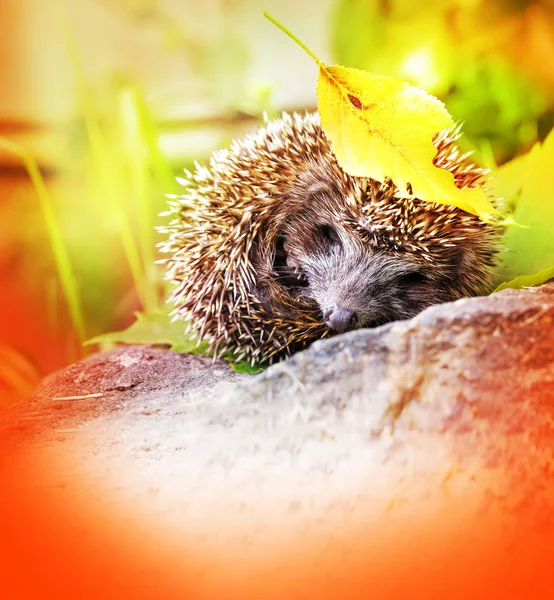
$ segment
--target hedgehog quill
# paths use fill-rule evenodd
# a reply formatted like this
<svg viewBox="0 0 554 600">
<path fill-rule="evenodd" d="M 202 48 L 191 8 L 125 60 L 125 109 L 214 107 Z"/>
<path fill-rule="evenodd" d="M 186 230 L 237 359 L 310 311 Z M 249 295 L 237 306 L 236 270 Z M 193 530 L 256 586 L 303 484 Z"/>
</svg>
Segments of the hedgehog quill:
<svg viewBox="0 0 554 600">
<path fill-rule="evenodd" d="M 217 356 L 230 351 L 239 359 L 270 363 L 306 347 L 316 339 L 360 327 L 371 327 L 414 316 L 428 306 L 486 292 L 495 260 L 498 228 L 456 207 L 401 196 L 390 180 L 380 183 L 372 179 L 350 176 L 341 169 L 321 128 L 317 112 L 303 116 L 284 114 L 257 132 L 212 155 L 209 166 L 201 166 L 181 180 L 185 192 L 170 201 L 171 223 L 164 229 L 168 236 L 161 246 L 168 277 L 175 285 L 171 300 L 176 318 L 188 320 Z M 466 155 L 460 155 L 455 144 L 459 134 L 445 131 L 435 136 L 435 166 L 452 171 L 457 188 L 482 186 L 487 172 L 469 163 Z"/>
</svg>

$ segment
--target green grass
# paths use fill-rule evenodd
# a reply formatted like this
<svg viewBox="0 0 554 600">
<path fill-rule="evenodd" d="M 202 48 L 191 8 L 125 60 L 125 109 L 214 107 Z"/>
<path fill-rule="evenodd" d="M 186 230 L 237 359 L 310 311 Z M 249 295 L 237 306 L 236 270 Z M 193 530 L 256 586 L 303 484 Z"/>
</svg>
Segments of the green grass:
<svg viewBox="0 0 554 600">
<path fill-rule="evenodd" d="M 54 259 L 57 273 L 70 314 L 72 323 L 80 340 L 84 341 L 86 336 L 85 323 L 79 292 L 79 288 L 69 256 L 69 252 L 60 229 L 54 208 L 53 199 L 45 183 L 36 161 L 32 155 L 18 144 L 8 139 L 0 138 L 0 148 L 19 159 L 25 167 L 36 191 Z"/>
<path fill-rule="evenodd" d="M 71 26 L 62 3 L 57 1 L 59 22 L 76 86 L 79 118 L 65 130 L 66 138 L 72 144 L 70 160 L 61 162 L 61 168 L 54 186 L 47 185 L 41 173 L 38 161 L 31 151 L 13 140 L 0 138 L 0 149 L 14 156 L 24 165 L 38 197 L 49 249 L 53 256 L 56 277 L 61 287 L 72 327 L 81 342 L 120 321 L 122 314 L 130 315 L 136 305 L 132 298 L 137 297 L 145 315 L 156 315 L 164 303 L 164 291 L 159 269 L 156 265 L 155 230 L 159 213 L 164 207 L 164 194 L 176 191 L 176 184 L 170 163 L 160 149 L 157 127 L 141 89 L 132 82 L 121 77 L 109 90 L 107 103 L 105 88 L 93 87 L 87 79 Z M 44 281 L 44 299 L 53 296 L 47 293 L 49 272 L 39 271 L 38 281 Z M 99 274 L 95 264 L 109 263 L 113 254 L 115 267 Z M 57 306 L 51 306 L 49 312 L 52 319 L 51 326 L 56 328 Z M 29 250 L 40 252 L 40 235 Z M 122 288 L 122 282 L 130 279 L 132 284 Z M 104 103 L 99 103 L 99 95 L 102 91 Z"/>
</svg>

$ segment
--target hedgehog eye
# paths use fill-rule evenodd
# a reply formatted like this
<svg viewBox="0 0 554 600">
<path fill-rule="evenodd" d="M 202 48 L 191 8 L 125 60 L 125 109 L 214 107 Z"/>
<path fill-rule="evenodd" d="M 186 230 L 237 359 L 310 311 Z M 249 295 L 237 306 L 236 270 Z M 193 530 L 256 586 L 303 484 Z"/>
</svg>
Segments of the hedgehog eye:
<svg viewBox="0 0 554 600">
<path fill-rule="evenodd" d="M 327 244 L 332 246 L 340 244 L 340 239 L 338 233 L 332 226 L 324 224 L 326 225 L 319 225 L 317 229 L 319 237 Z"/>
<path fill-rule="evenodd" d="M 400 277 L 397 282 L 400 286 L 409 287 L 415 286 L 429 281 L 428 276 L 424 273 L 420 271 L 415 271 L 404 274 Z"/>
<path fill-rule="evenodd" d="M 308 280 L 305 274 L 301 272 L 296 262 L 290 259 L 286 249 L 286 241 L 285 236 L 281 235 L 277 238 L 272 268 L 275 274 L 275 279 L 278 284 L 287 289 L 294 294 L 298 294 L 302 288 L 308 287 Z"/>
</svg>

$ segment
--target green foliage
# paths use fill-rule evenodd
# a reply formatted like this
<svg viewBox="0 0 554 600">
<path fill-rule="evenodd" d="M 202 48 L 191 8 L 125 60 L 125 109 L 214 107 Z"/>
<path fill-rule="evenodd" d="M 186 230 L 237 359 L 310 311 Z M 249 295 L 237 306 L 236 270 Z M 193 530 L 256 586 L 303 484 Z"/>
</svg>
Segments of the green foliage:
<svg viewBox="0 0 554 600">
<path fill-rule="evenodd" d="M 260 363 L 251 364 L 245 361 L 241 361 L 239 362 L 231 362 L 230 365 L 234 370 L 241 373 L 252 374 L 258 374 L 264 371 L 268 366 Z"/>
<path fill-rule="evenodd" d="M 173 321 L 167 308 L 150 313 L 135 312 L 136 321 L 128 328 L 122 331 L 108 333 L 97 336 L 87 341 L 86 345 L 99 345 L 103 347 L 110 347 L 117 344 L 147 344 L 168 346 L 173 352 L 190 353 L 212 356 L 207 342 L 200 342 L 194 333 L 186 334 L 187 324 L 181 320 Z M 243 361 L 236 361 L 233 353 L 227 353 L 223 357 L 236 372 L 255 374 L 262 372 L 268 366 L 260 363 L 254 364 Z"/>
<path fill-rule="evenodd" d="M 554 267 L 551 267 L 530 275 L 526 275 L 520 276 L 510 281 L 501 284 L 494 290 L 495 292 L 510 288 L 517 289 L 536 286 L 546 282 L 553 278 L 554 278 Z"/>
<path fill-rule="evenodd" d="M 155 264 L 155 225 L 160 211 L 165 205 L 163 194 L 177 189 L 170 163 L 160 150 L 158 131 L 140 88 L 123 77 L 114 78 L 104 90 L 92 86 L 86 77 L 72 29 L 62 4 L 56 3 L 62 35 L 73 70 L 81 118 L 67 132 L 70 159 L 65 161 L 55 189 L 47 189 L 42 181 L 37 181 L 37 173 L 30 174 L 40 196 L 55 202 L 59 210 L 55 218 L 52 208 L 45 216 L 50 245 L 55 256 L 61 286 L 68 304 L 73 324 L 81 339 L 85 338 L 85 324 L 88 335 L 113 324 L 126 307 L 133 306 L 135 294 L 144 309 L 152 313 L 160 308 L 162 297 L 162 286 L 159 270 Z M 122 298 L 118 280 L 126 278 L 129 271 L 135 288 L 117 309 L 116 302 Z M 62 245 L 71 257 L 72 269 L 60 251 Z M 101 91 L 107 92 L 100 103 Z"/>
<path fill-rule="evenodd" d="M 158 310 L 151 313 L 145 313 L 139 312 L 135 313 L 136 320 L 130 327 L 123 331 L 107 333 L 93 338 L 87 341 L 87 345 L 97 344 L 104 345 L 111 345 L 119 343 L 126 344 L 150 344 L 167 345 L 173 350 L 177 352 L 205 354 L 208 347 L 206 343 L 199 344 L 197 338 L 192 335 L 185 335 L 186 324 L 181 321 L 173 322 L 167 310 Z"/>
<path fill-rule="evenodd" d="M 517 73 L 504 62 L 497 59 L 477 60 L 463 66 L 457 73 L 455 84 L 446 98 L 446 105 L 457 122 L 463 122 L 465 134 L 471 139 L 479 141 L 485 139 L 490 140 L 493 152 L 499 162 L 512 156 L 535 140 L 537 136 L 537 122 L 548 106 L 546 94 Z"/>
<path fill-rule="evenodd" d="M 195 72 L 200 76 L 210 73 L 209 81 L 211 96 L 223 110 L 230 108 L 240 108 L 244 101 L 246 82 L 246 73 L 251 57 L 244 40 L 229 27 L 224 33 L 210 44 L 198 49 L 192 64 Z"/>
<path fill-rule="evenodd" d="M 350 0 L 336 3 L 332 20 L 331 41 L 333 53 L 339 64 L 347 65 L 351 67 L 371 71 L 372 63 L 380 53 L 386 41 L 386 27 L 387 19 L 378 0 Z"/>
<path fill-rule="evenodd" d="M 553 233 L 554 213 L 553 191 L 554 187 L 554 129 L 548 136 L 543 144 L 537 143 L 530 152 L 497 169 L 491 183 L 493 193 L 498 197 L 504 199 L 505 206 L 512 211 L 515 220 L 522 227 L 510 227 L 506 229 L 501 246 L 500 264 L 496 276 L 496 284 L 505 284 L 505 287 L 518 287 L 522 285 L 534 285 L 544 282 L 554 264 L 554 237 Z"/>
<path fill-rule="evenodd" d="M 338 63 L 404 79 L 438 96 L 457 122 L 463 123 L 466 136 L 465 145 L 484 158 L 488 164 L 505 162 L 537 140 L 539 121 L 545 117 L 552 102 L 546 91 L 546 85 L 531 79 L 518 71 L 514 60 L 510 63 L 505 50 L 507 31 L 524 35 L 526 30 L 517 26 L 517 18 L 523 18 L 519 11 L 501 2 L 481 2 L 473 0 L 442 0 L 429 4 L 421 3 L 417 6 L 406 0 L 337 0 L 331 30 L 332 51 Z"/>
<path fill-rule="evenodd" d="M 455 75 L 454 64 L 454 50 L 450 41 L 452 36 L 447 16 L 453 2 L 443 1 L 427 5 L 423 3 L 416 7 L 413 3 L 404 3 L 400 1 L 383 2 L 379 0 L 337 0 L 332 18 L 331 41 L 333 54 L 339 64 L 401 78 L 427 90 L 431 93 L 441 95 L 449 88 Z"/>
<path fill-rule="evenodd" d="M 45 183 L 39 168 L 33 156 L 19 145 L 7 139 L 0 138 L 0 148 L 21 160 L 24 165 L 35 188 L 46 227 L 51 249 L 54 257 L 57 273 L 69 311 L 73 325 L 81 341 L 85 336 L 85 325 L 78 284 L 76 279 L 66 243 L 60 229 L 55 212 L 51 195 Z"/>
<path fill-rule="evenodd" d="M 130 192 L 136 203 L 138 227 L 136 236 L 125 226 L 121 229 L 125 231 L 124 243 L 129 261 L 144 309 L 148 312 L 158 309 L 160 299 L 158 287 L 159 275 L 155 269 L 154 232 L 156 214 L 152 199 L 156 192 L 161 196 L 163 190 L 172 190 L 175 185 L 174 177 L 167 161 L 159 149 L 157 132 L 143 96 L 137 87 L 126 84 L 119 89 L 116 97 L 118 106 L 115 130 L 119 135 L 119 144 L 113 139 L 117 154 L 114 158 L 117 171 L 112 178 L 126 178 Z M 124 211 L 121 215 L 122 224 L 129 220 Z M 125 211 L 125 207 L 120 204 L 120 210 Z M 122 190 L 117 190 L 122 194 L 120 201 L 124 196 Z"/>
<path fill-rule="evenodd" d="M 7 140 L 0 140 L 0 150 L 13 154 L 24 163 L 38 196 L 42 219 L 34 219 L 33 213 L 15 221 L 22 226 L 20 236 L 28 246 L 23 270 L 39 301 L 47 305 L 51 328 L 66 327 L 65 313 L 69 312 L 72 327 L 81 341 L 98 332 L 112 329 L 140 305 L 136 323 L 124 332 L 95 337 L 93 341 L 100 344 L 127 343 L 167 343 L 180 352 L 207 352 L 206 343 L 196 347 L 197 340 L 184 336 L 182 323 L 172 324 L 162 306 L 166 291 L 156 259 L 156 225 L 160 224 L 159 213 L 166 208 L 165 194 L 179 191 L 170 161 L 161 151 L 158 128 L 141 88 L 125 75 L 114 73 L 109 79 L 92 82 L 85 74 L 85 68 L 65 4 L 56 2 L 52 9 L 56 11 L 76 87 L 79 118 L 56 131 L 66 156 L 58 156 L 54 162 L 60 173 L 48 186 L 44 181 L 35 158 L 23 148 Z M 249 109 L 254 115 L 271 106 L 271 87 L 263 83 L 249 92 L 236 82 L 245 74 L 249 58 L 244 40 L 225 27 L 217 45 L 204 38 L 203 32 L 187 32 L 165 13 L 161 4 L 150 0 L 122 0 L 117 4 L 106 1 L 106 7 L 119 16 L 131 16 L 138 26 L 149 23 L 173 35 L 174 50 L 190 56 L 193 72 L 207 84 L 208 95 L 226 111 L 247 99 Z M 192 118 L 176 128 L 172 121 L 167 121 L 166 128 L 171 133 L 186 134 L 196 124 Z M 179 167 L 190 166 L 186 161 L 202 157 L 185 145 Z M 224 135 L 219 124 L 213 143 L 215 147 Z M 54 258 L 56 277 L 52 277 L 51 253 Z M 47 242 L 45 251 L 36 251 L 38 244 Z M 251 371 L 251 367 L 239 363 L 236 368 Z M 234 98 L 228 92 L 235 89 Z"/>
</svg>

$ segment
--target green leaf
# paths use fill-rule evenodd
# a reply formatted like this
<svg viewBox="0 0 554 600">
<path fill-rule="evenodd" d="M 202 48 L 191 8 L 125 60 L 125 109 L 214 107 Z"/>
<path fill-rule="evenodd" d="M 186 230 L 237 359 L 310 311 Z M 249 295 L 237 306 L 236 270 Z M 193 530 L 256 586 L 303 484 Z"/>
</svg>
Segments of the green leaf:
<svg viewBox="0 0 554 600">
<path fill-rule="evenodd" d="M 504 208 L 513 211 L 513 218 L 522 227 L 506 227 L 501 246 L 500 261 L 495 277 L 495 285 L 514 281 L 524 276 L 537 283 L 543 275 L 539 276 L 554 265 L 554 130 L 552 130 L 542 145 L 538 143 L 524 156 L 516 159 L 497 169 L 491 182 L 492 191 L 496 197 L 503 198 Z"/>
<path fill-rule="evenodd" d="M 231 362 L 230 365 L 235 371 L 241 373 L 254 374 L 258 374 L 264 371 L 267 367 L 267 365 L 260 363 L 256 363 L 253 365 L 246 361 L 234 362 L 236 363 Z"/>
<path fill-rule="evenodd" d="M 99 344 L 103 345 L 122 344 L 145 344 L 168 345 L 172 351 L 182 353 L 190 353 L 213 356 L 206 341 L 198 343 L 198 339 L 193 333 L 185 334 L 186 323 L 182 321 L 172 322 L 169 311 L 165 309 L 150 313 L 135 312 L 136 320 L 129 328 L 122 331 L 106 333 L 93 338 L 85 342 L 86 345 Z M 262 363 L 252 364 L 246 361 L 235 361 L 235 354 L 227 353 L 221 357 L 230 363 L 231 368 L 240 373 L 257 374 L 266 369 L 267 365 Z"/>
<path fill-rule="evenodd" d="M 554 266 L 530 275 L 526 275 L 520 276 L 510 281 L 501 284 L 493 291 L 496 292 L 509 288 L 518 289 L 539 285 L 546 282 L 554 277 Z"/>
<path fill-rule="evenodd" d="M 88 345 L 97 344 L 113 344 L 117 343 L 130 344 L 157 344 L 170 346 L 173 351 L 185 353 L 207 354 L 208 346 L 206 342 L 198 344 L 198 340 L 193 334 L 185 335 L 186 324 L 181 321 L 172 322 L 167 310 L 161 310 L 151 313 L 135 313 L 136 321 L 128 328 L 122 331 L 104 334 L 93 338 L 84 343 Z"/>
</svg>

